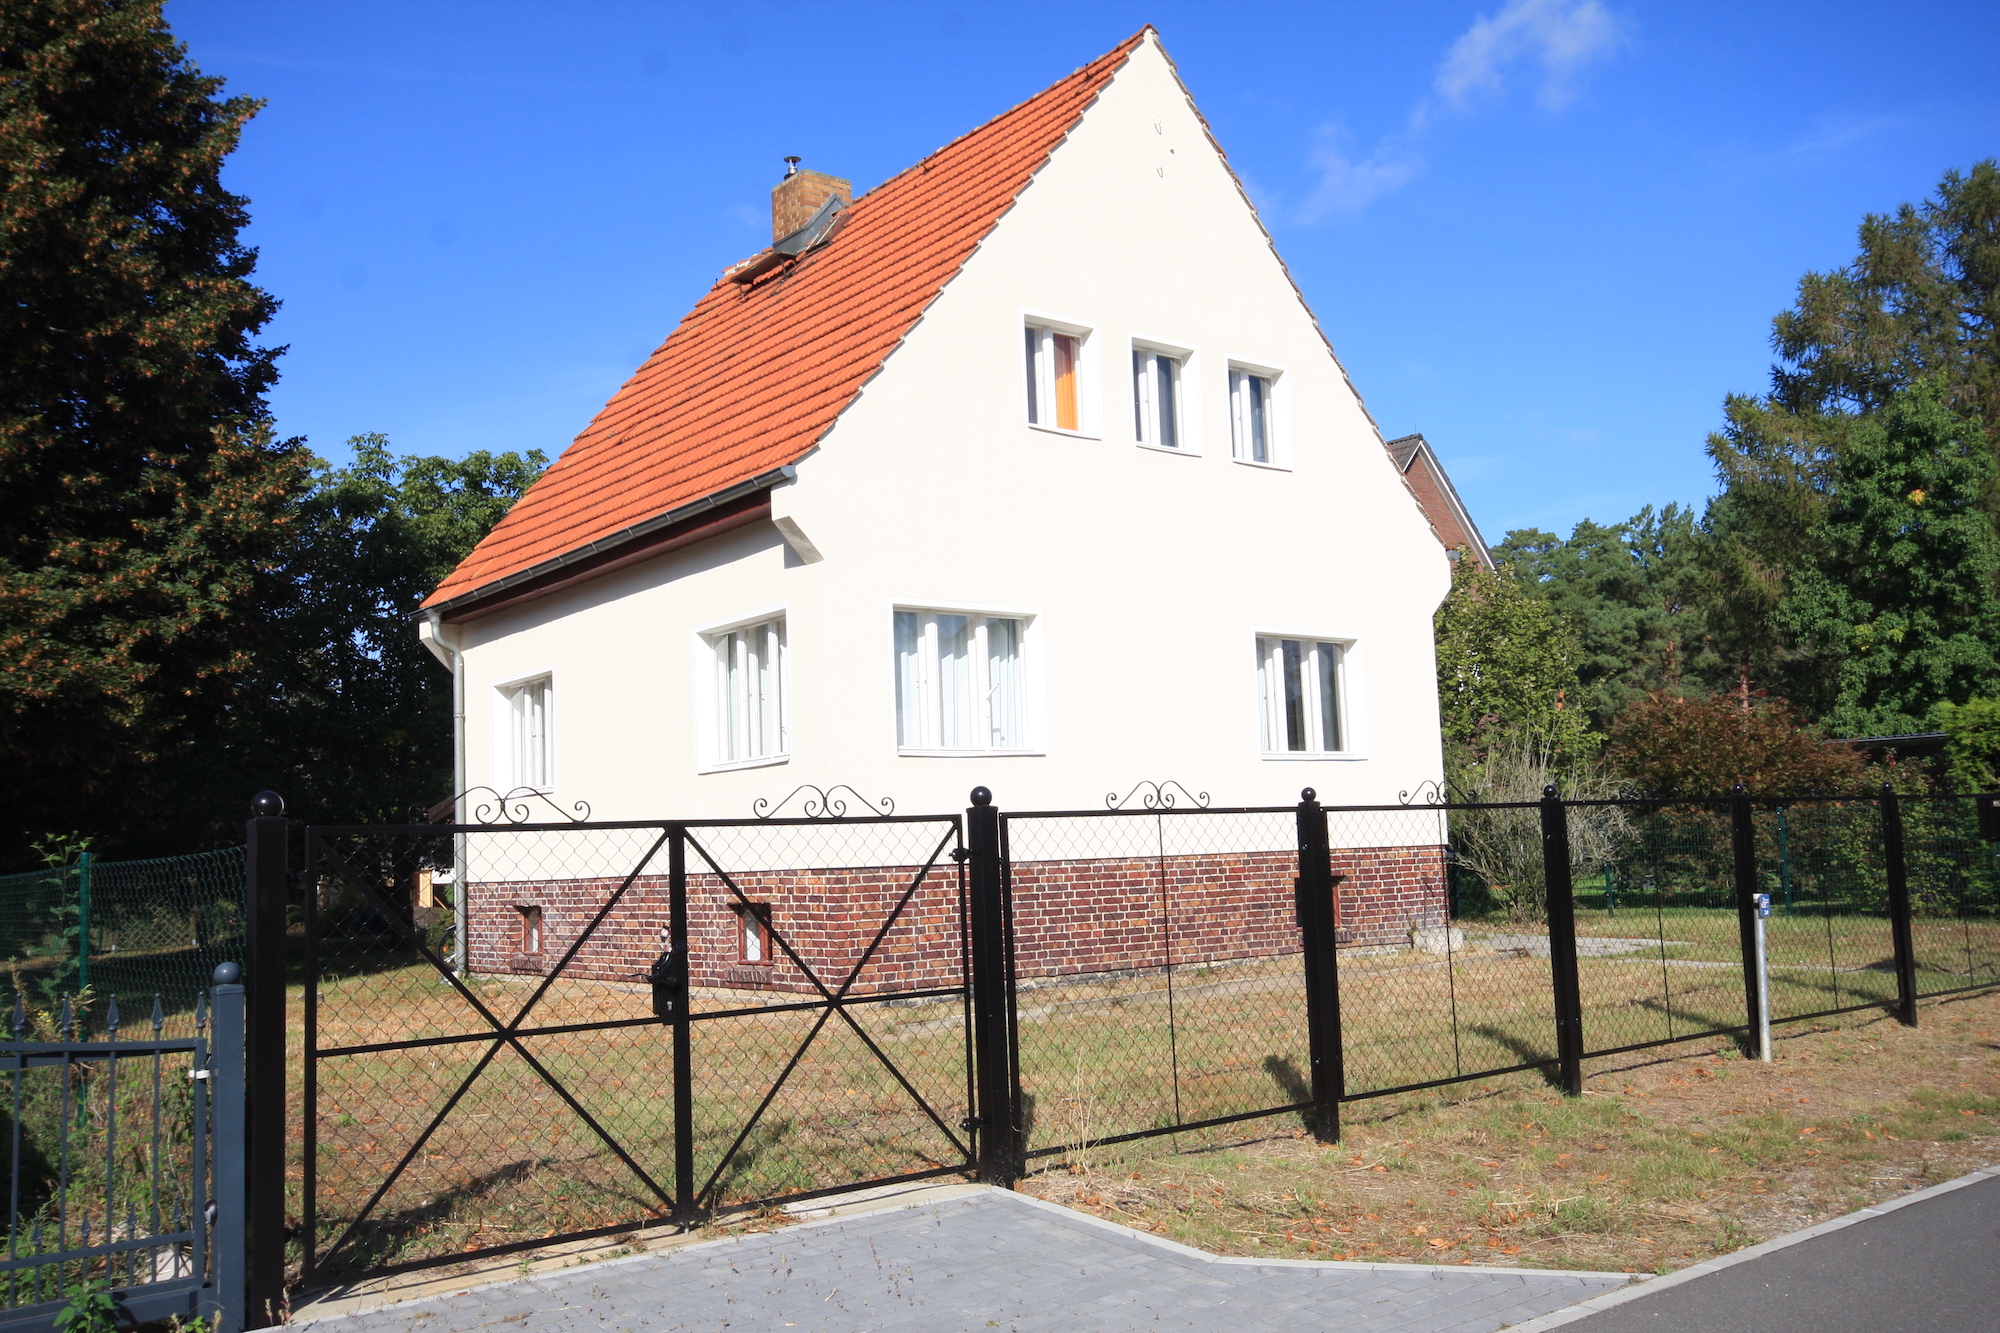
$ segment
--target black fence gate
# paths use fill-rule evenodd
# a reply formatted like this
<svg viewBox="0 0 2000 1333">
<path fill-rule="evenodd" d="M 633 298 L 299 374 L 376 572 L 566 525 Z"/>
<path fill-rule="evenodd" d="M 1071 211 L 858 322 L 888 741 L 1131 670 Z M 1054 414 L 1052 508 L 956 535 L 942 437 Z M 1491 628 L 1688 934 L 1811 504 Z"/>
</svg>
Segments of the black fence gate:
<svg viewBox="0 0 2000 1333">
<path fill-rule="evenodd" d="M 304 830 L 301 1277 L 307 1283 L 486 1256 L 879 1183 L 964 1172 L 974 1164 L 964 852 L 959 818 L 880 816 L 862 818 L 310 828 Z"/>
</svg>

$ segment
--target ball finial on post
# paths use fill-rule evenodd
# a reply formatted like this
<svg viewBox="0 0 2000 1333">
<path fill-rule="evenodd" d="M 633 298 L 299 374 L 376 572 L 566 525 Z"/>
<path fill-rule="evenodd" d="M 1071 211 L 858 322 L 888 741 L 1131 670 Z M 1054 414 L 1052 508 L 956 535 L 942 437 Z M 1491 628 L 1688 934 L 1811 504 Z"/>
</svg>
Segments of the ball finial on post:
<svg viewBox="0 0 2000 1333">
<path fill-rule="evenodd" d="M 974 787 L 969 795 L 973 806 L 985 806 L 991 803 L 992 795 L 989 789 L 983 786 Z"/>
<path fill-rule="evenodd" d="M 258 817 L 275 818 L 283 815 L 285 807 L 282 797 L 274 791 L 266 790 L 260 792 L 253 797 L 251 803 L 253 813 Z"/>
</svg>

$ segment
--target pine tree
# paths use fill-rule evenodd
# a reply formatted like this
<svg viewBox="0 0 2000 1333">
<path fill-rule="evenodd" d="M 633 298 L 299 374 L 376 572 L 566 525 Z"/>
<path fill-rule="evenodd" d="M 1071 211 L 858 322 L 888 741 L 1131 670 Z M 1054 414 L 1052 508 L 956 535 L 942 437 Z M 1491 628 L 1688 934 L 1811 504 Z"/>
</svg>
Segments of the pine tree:
<svg viewBox="0 0 2000 1333">
<path fill-rule="evenodd" d="M 302 449 L 273 439 L 263 397 L 274 379 L 276 350 L 254 342 L 277 303 L 250 281 L 256 255 L 239 242 L 246 202 L 221 188 L 220 169 L 259 103 L 221 96 L 221 80 L 201 75 L 168 30 L 159 0 L 12 0 L 0 10 L 0 416 L 0 763 L 17 784 L 0 826 L 0 854 L 9 854 L 33 830 L 89 826 L 117 850 L 172 822 L 181 762 L 203 730 L 223 720 L 264 646 L 258 607 L 269 592 L 287 509 L 306 477 Z"/>
</svg>

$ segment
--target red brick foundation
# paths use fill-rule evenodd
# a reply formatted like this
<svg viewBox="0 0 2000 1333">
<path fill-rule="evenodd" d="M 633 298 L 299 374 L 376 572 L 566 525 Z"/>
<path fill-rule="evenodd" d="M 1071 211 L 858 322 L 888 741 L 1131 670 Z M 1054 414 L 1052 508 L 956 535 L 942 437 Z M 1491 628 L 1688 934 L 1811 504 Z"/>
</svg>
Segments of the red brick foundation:
<svg viewBox="0 0 2000 1333">
<path fill-rule="evenodd" d="M 1023 979 L 1146 970 L 1173 964 L 1215 963 L 1296 954 L 1300 947 L 1294 915 L 1295 854 L 1286 851 L 1018 862 L 1011 871 L 1017 975 Z M 957 867 L 946 863 L 919 878 L 917 867 L 743 872 L 732 877 L 751 903 L 768 906 L 772 926 L 830 990 L 839 990 L 905 893 L 909 899 L 854 981 L 852 994 L 958 985 L 963 967 Z M 616 888 L 617 880 L 591 879 L 471 884 L 469 962 L 474 972 L 539 974 L 556 965 Z M 1405 945 L 1411 927 L 1443 924 L 1445 912 L 1443 847 L 1340 849 L 1333 853 L 1342 944 L 1365 946 Z M 813 993 L 814 986 L 774 939 L 767 965 L 742 964 L 737 900 L 714 874 L 688 876 L 691 982 L 695 987 Z M 564 970 L 571 977 L 639 982 L 662 950 L 669 894 L 665 876 L 645 876 L 636 882 Z M 540 951 L 523 953 L 522 909 L 540 908 Z"/>
</svg>

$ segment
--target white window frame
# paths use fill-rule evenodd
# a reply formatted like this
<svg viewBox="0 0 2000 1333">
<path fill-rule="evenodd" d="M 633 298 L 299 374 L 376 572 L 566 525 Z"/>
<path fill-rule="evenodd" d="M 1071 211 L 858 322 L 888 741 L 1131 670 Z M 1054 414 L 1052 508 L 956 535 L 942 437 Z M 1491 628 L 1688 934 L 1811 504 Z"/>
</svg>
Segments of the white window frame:
<svg viewBox="0 0 2000 1333">
<path fill-rule="evenodd" d="M 1126 359 L 1128 400 L 1134 425 L 1133 440 L 1140 447 L 1171 455 L 1198 456 L 1202 453 L 1200 373 L 1194 347 L 1136 334 L 1129 341 L 1129 354 Z M 1178 363 L 1176 419 L 1178 442 L 1174 447 L 1148 441 L 1139 427 L 1138 416 L 1141 410 L 1140 391 L 1134 359 L 1139 353 L 1170 357 Z"/>
<path fill-rule="evenodd" d="M 792 648 L 788 607 L 780 605 L 698 627 L 694 630 L 694 701 L 697 771 L 704 774 L 781 765 L 790 762 L 793 730 L 793 699 L 790 675 Z M 726 686 L 726 666 L 720 659 L 720 648 L 727 635 L 776 621 L 780 627 L 780 652 L 777 672 L 779 742 L 775 752 L 738 759 L 724 759 L 726 751 L 721 732 L 725 717 L 722 694 Z"/>
<path fill-rule="evenodd" d="M 557 709 L 552 670 L 546 668 L 497 683 L 494 688 L 493 727 L 493 767 L 497 780 L 493 785 L 503 793 L 525 791 L 547 794 L 554 791 L 557 779 L 556 752 Z M 515 700 L 525 689 L 539 684 L 546 688 L 542 721 L 543 783 L 528 782 L 514 722 Z"/>
<path fill-rule="evenodd" d="M 1290 409 L 1287 372 L 1282 366 L 1230 357 L 1227 361 L 1224 385 L 1226 412 L 1229 422 L 1232 460 L 1247 466 L 1286 471 L 1291 470 L 1290 427 Z M 1265 408 L 1266 456 L 1262 461 L 1254 458 L 1239 415 L 1238 386 L 1240 376 L 1257 376 L 1267 381 L 1270 390 Z"/>
<path fill-rule="evenodd" d="M 1350 634 L 1303 631 L 1293 628 L 1257 628 L 1252 631 L 1251 719 L 1260 758 L 1280 762 L 1350 762 L 1368 758 L 1365 695 L 1365 662 L 1360 639 Z M 1295 639 L 1310 648 L 1318 644 L 1333 644 L 1340 652 L 1334 678 L 1342 733 L 1340 750 L 1272 750 L 1268 743 L 1285 732 L 1281 701 L 1270 698 L 1266 692 L 1264 643 Z M 1320 731 L 1318 690 L 1308 691 L 1307 712 L 1308 737 L 1324 738 Z"/>
<path fill-rule="evenodd" d="M 1024 309 L 1021 313 L 1021 332 L 1016 335 L 1014 354 L 1015 379 L 1021 398 L 1021 418 L 1030 429 L 1075 438 L 1102 439 L 1100 388 L 1098 368 L 1098 342 L 1095 327 L 1038 311 Z M 1078 340 L 1076 368 L 1078 409 L 1078 426 L 1074 430 L 1035 420 L 1030 409 L 1035 405 L 1028 393 L 1025 333 L 1029 330 L 1039 330 L 1071 336 Z M 1047 385 L 1041 392 L 1048 393 L 1053 382 L 1050 369 L 1041 381 Z"/>
<path fill-rule="evenodd" d="M 968 603 L 953 599 L 895 598 L 888 607 L 889 739 L 899 757 L 1030 756 L 1045 754 L 1041 612 L 1027 607 Z M 975 619 L 975 646 L 970 654 L 973 672 L 973 694 L 976 702 L 975 734 L 990 735 L 990 715 L 986 710 L 987 662 L 984 621 L 990 618 L 1013 619 L 1021 624 L 1021 745 L 1012 747 L 976 746 L 951 748 L 938 744 L 903 745 L 900 724 L 900 667 L 897 633 L 897 614 L 903 612 L 936 615 L 963 615 Z M 927 701 L 936 684 L 928 672 L 935 669 L 934 629 L 923 686 L 927 694 L 925 718 L 928 725 L 934 713 Z"/>
</svg>

